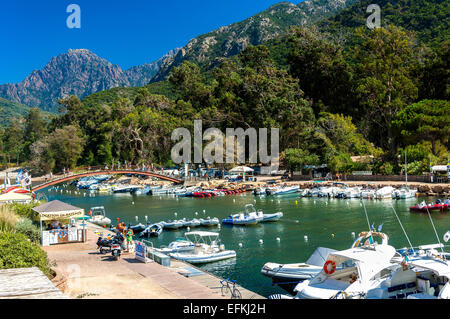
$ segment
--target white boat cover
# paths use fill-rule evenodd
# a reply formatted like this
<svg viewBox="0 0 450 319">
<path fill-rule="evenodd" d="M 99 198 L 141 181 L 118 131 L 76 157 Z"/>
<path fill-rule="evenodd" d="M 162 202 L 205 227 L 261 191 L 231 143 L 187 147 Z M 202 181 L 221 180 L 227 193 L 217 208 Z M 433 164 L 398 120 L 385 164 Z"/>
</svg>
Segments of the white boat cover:
<svg viewBox="0 0 450 319">
<path fill-rule="evenodd" d="M 321 267 L 323 266 L 327 258 L 328 254 L 335 252 L 336 250 L 328 248 L 320 247 L 318 247 L 306 262 L 306 264 Z"/>
<path fill-rule="evenodd" d="M 437 259 L 427 258 L 423 258 L 419 259 L 414 259 L 411 261 L 411 265 L 424 269 L 431 270 L 436 273 L 440 276 L 444 276 L 450 279 L 450 264 L 446 261 Z"/>
<path fill-rule="evenodd" d="M 370 279 L 381 270 L 393 264 L 390 261 L 396 252 L 395 248 L 389 245 L 376 245 L 374 246 L 364 246 L 335 252 L 330 254 L 327 259 L 335 261 L 336 265 L 338 265 L 347 260 L 352 259 L 358 262 L 359 274 L 362 281 L 365 281 Z"/>
</svg>

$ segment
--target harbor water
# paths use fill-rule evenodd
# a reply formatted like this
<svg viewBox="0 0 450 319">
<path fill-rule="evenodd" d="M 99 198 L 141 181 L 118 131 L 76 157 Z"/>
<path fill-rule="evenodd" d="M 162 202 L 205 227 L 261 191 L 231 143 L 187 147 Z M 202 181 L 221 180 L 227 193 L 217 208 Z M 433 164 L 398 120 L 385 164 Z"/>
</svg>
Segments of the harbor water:
<svg viewBox="0 0 450 319">
<path fill-rule="evenodd" d="M 201 199 L 193 198 L 178 198 L 171 195 L 152 196 L 142 195 L 135 196 L 127 193 L 98 195 L 79 190 L 68 185 L 59 186 L 38 192 L 45 194 L 48 200 L 58 199 L 89 211 L 89 207 L 104 206 L 108 217 L 115 223 L 117 218 L 128 224 L 146 223 L 146 215 L 149 223 L 186 218 L 196 218 L 217 217 L 221 220 L 231 214 L 243 211 L 246 204 L 251 204 L 265 213 L 283 212 L 283 218 L 277 222 L 246 226 L 195 227 L 190 230 L 219 231 L 221 242 L 226 248 L 236 250 L 237 258 L 198 266 L 220 277 L 236 280 L 238 284 L 265 297 L 275 293 L 286 293 L 281 288 L 272 285 L 271 279 L 260 274 L 261 269 L 266 262 L 287 263 L 305 262 L 318 246 L 336 249 L 345 249 L 350 247 L 359 232 L 368 230 L 370 225 L 389 235 L 389 243 L 397 248 L 410 246 L 393 211 L 395 209 L 413 246 L 438 243 L 429 215 L 421 213 L 410 213 L 409 207 L 425 199 L 429 202 L 436 198 L 415 198 L 403 200 L 364 200 L 364 206 L 360 199 L 301 198 L 297 194 L 281 196 L 255 196 L 250 193 Z M 441 242 L 444 233 L 450 229 L 450 212 L 432 212 L 432 218 Z M 186 228 L 178 230 L 166 230 L 157 238 L 149 238 L 155 247 L 166 245 L 184 235 Z M 369 223 L 364 212 L 364 207 L 367 212 Z"/>
</svg>

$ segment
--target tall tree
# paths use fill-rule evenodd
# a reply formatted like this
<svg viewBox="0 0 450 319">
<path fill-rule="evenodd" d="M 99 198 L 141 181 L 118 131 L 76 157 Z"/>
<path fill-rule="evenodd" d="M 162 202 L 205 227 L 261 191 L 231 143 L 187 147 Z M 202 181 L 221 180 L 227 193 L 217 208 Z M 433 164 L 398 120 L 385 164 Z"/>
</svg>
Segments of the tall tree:
<svg viewBox="0 0 450 319">
<path fill-rule="evenodd" d="M 393 135 L 392 122 L 398 112 L 417 98 L 418 90 L 411 76 L 411 71 L 413 64 L 413 41 L 411 35 L 396 26 L 389 26 L 385 28 L 377 28 L 370 30 L 363 28 L 357 29 L 357 34 L 361 39 L 361 45 L 354 48 L 353 53 L 359 78 L 356 91 L 361 104 L 365 107 L 366 123 L 371 124 L 372 134 L 378 133 L 378 144 L 390 148 L 391 154 L 395 154 L 396 148 L 396 142 Z"/>
</svg>

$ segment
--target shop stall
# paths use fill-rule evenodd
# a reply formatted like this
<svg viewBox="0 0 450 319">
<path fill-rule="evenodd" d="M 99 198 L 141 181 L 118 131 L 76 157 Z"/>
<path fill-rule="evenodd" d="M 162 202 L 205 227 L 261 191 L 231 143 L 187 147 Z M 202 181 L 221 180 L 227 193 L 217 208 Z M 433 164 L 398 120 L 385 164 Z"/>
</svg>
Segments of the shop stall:
<svg viewBox="0 0 450 319">
<path fill-rule="evenodd" d="M 80 242 L 86 242 L 86 231 L 84 219 L 84 209 L 62 202 L 58 200 L 55 200 L 44 204 L 33 208 L 33 209 L 40 221 L 41 231 L 41 242 L 42 246 L 47 246 L 57 244 Z M 80 224 L 75 221 L 79 218 L 84 221 Z"/>
</svg>

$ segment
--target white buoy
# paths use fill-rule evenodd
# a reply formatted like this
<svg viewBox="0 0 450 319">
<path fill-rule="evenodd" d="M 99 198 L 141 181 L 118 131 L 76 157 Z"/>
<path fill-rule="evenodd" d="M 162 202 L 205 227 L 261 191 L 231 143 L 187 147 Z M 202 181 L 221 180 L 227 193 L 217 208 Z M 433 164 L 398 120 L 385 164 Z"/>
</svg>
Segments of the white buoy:
<svg viewBox="0 0 450 319">
<path fill-rule="evenodd" d="M 217 226 L 220 230 L 221 226 L 219 223 Z"/>
<path fill-rule="evenodd" d="M 278 237 L 275 239 L 279 242 L 280 242 L 280 238 Z"/>
<path fill-rule="evenodd" d="M 177 216 L 177 213 L 175 211 L 174 215 Z"/>
<path fill-rule="evenodd" d="M 242 247 L 244 245 L 241 243 L 239 243 L 239 247 Z"/>
<path fill-rule="evenodd" d="M 296 223 L 299 223 L 299 220 L 296 220 Z"/>
<path fill-rule="evenodd" d="M 189 232 L 190 231 L 190 227 L 187 227 L 187 231 Z"/>
<path fill-rule="evenodd" d="M 148 220 L 148 216 L 146 214 L 145 217 L 146 223 Z"/>
<path fill-rule="evenodd" d="M 133 200 L 131 204 L 134 205 L 134 201 Z"/>
<path fill-rule="evenodd" d="M 308 241 L 308 236 L 305 235 L 304 238 L 305 241 Z"/>
<path fill-rule="evenodd" d="M 196 217 L 198 214 L 198 212 L 195 212 Z"/>
<path fill-rule="evenodd" d="M 233 202 L 235 202 L 235 199 L 233 199 Z"/>
<path fill-rule="evenodd" d="M 204 213 L 207 211 L 203 210 L 203 214 Z"/>
<path fill-rule="evenodd" d="M 263 244 L 263 240 L 261 238 L 259 241 L 260 244 Z"/>
<path fill-rule="evenodd" d="M 256 203 L 256 200 L 254 200 L 254 203 Z"/>
<path fill-rule="evenodd" d="M 314 204 L 315 206 L 316 202 L 314 199 Z"/>
<path fill-rule="evenodd" d="M 138 221 L 138 216 L 135 216 L 136 221 Z"/>
<path fill-rule="evenodd" d="M 280 200 L 278 200 L 278 203 L 280 203 Z"/>
<path fill-rule="evenodd" d="M 355 232 L 352 232 L 351 234 L 354 239 L 355 236 Z"/>
</svg>

